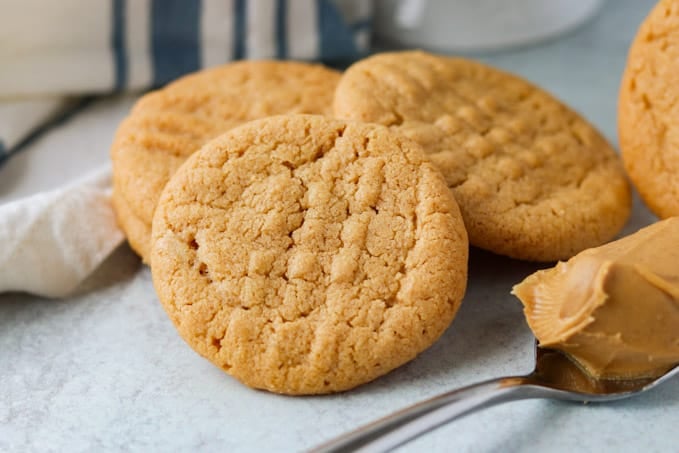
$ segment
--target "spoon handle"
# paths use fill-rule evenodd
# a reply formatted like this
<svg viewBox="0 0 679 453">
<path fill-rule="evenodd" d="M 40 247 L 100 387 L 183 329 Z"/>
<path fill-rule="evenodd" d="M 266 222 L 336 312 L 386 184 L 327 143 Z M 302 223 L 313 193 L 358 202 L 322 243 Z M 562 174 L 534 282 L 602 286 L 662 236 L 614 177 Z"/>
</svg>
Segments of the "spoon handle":
<svg viewBox="0 0 679 453">
<path fill-rule="evenodd" d="M 542 387 L 531 385 L 527 377 L 505 377 L 482 382 L 445 393 L 403 409 L 329 441 L 313 449 L 310 453 L 379 452 L 388 451 L 443 424 L 481 409 L 506 402 L 545 396 Z"/>
</svg>

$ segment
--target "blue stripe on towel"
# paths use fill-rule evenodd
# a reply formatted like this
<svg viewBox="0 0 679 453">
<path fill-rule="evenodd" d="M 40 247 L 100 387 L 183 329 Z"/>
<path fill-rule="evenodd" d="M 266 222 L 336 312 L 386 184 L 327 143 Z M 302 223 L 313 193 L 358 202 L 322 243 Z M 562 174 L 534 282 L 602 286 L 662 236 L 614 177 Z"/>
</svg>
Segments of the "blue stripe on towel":
<svg viewBox="0 0 679 453">
<path fill-rule="evenodd" d="M 125 43 L 125 20 L 126 0 L 112 0 L 112 30 L 111 43 L 113 52 L 114 66 L 114 88 L 117 92 L 121 90 L 127 85 L 128 69 L 128 65 L 126 48 Z"/>
<path fill-rule="evenodd" d="M 353 31 L 343 20 L 343 16 L 331 0 L 317 0 L 319 20 L 318 22 L 320 39 L 320 49 L 321 53 L 320 58 L 323 60 L 347 60 L 360 57 L 360 53 L 355 45 Z"/>
<path fill-rule="evenodd" d="M 276 21 L 276 56 L 279 59 L 285 59 L 287 55 L 287 0 L 277 0 Z"/>
<path fill-rule="evenodd" d="M 234 43 L 233 59 L 238 60 L 245 57 L 245 45 L 246 23 L 247 19 L 246 14 L 246 0 L 235 0 L 234 5 L 234 32 L 235 36 Z"/>
<path fill-rule="evenodd" d="M 182 75 L 200 69 L 200 20 L 202 4 L 200 0 L 152 0 L 151 22 L 151 32 L 153 67 L 153 82 L 155 86 L 164 84 Z"/>
</svg>

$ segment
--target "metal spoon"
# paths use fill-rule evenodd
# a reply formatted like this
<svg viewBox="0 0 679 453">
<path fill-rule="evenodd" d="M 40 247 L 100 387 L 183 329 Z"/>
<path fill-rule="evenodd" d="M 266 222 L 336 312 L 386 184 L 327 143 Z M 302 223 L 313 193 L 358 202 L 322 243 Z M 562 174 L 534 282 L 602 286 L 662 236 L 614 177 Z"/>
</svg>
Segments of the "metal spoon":
<svg viewBox="0 0 679 453">
<path fill-rule="evenodd" d="M 565 355 L 558 351 L 541 348 L 536 346 L 536 366 L 533 372 L 525 376 L 503 377 L 475 384 L 445 393 L 401 410 L 336 438 L 313 449 L 312 453 L 367 452 L 382 452 L 390 450 L 448 422 L 484 408 L 511 401 L 536 398 L 551 398 L 561 400 L 584 402 L 605 402 L 627 398 L 648 391 L 679 374 L 679 365 L 659 377 L 633 380 L 605 380 L 592 378 Z"/>
</svg>

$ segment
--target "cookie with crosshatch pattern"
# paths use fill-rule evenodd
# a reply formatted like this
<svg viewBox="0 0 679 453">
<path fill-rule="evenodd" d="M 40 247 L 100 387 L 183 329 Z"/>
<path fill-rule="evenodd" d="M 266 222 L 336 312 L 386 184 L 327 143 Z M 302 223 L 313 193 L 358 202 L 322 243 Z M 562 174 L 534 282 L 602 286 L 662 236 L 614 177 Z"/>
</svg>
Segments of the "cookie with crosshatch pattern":
<svg viewBox="0 0 679 453">
<path fill-rule="evenodd" d="M 216 138 L 191 157 L 166 186 L 154 215 L 151 260 L 152 279 L 160 300 L 182 337 L 193 349 L 249 386 L 287 394 L 318 394 L 346 390 L 372 380 L 409 361 L 439 338 L 455 316 L 466 287 L 468 243 L 459 209 L 441 174 L 427 160 L 419 146 L 382 126 L 341 121 L 313 115 L 286 115 L 250 122 Z"/>
<path fill-rule="evenodd" d="M 334 100 L 334 112 L 336 117 L 382 124 L 405 135 L 419 143 L 446 179 L 461 209 L 471 244 L 509 257 L 541 261 L 565 259 L 586 248 L 599 245 L 613 238 L 625 224 L 631 209 L 630 190 L 619 158 L 601 134 L 584 119 L 548 93 L 516 76 L 467 59 L 438 56 L 417 51 L 378 54 L 358 62 L 346 70 L 339 83 Z"/>
<path fill-rule="evenodd" d="M 679 215 L 679 109 L 679 12 L 679 0 L 662 0 L 656 5 L 641 25 L 630 49 L 619 93 L 618 110 L 618 133 L 621 151 L 627 171 L 645 203 L 658 217 L 663 218 Z"/>
<path fill-rule="evenodd" d="M 334 89 L 340 73 L 320 65 L 297 62 L 269 61 L 241 61 L 202 71 L 183 77 L 161 89 L 143 96 L 118 128 L 111 150 L 114 188 L 113 203 L 119 223 L 126 235 L 131 246 L 144 260 L 148 261 L 152 215 L 161 191 L 174 173 L 188 157 L 211 139 L 236 126 L 248 121 L 276 114 L 291 113 L 330 114 Z"/>
</svg>

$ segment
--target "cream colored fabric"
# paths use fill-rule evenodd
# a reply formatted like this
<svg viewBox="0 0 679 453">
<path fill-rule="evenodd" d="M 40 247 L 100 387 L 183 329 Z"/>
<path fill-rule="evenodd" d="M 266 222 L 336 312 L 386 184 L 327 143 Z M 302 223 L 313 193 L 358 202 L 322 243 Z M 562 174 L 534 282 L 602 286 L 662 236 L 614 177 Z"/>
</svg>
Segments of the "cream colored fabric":
<svg viewBox="0 0 679 453">
<path fill-rule="evenodd" d="M 62 297 L 73 291 L 123 240 L 122 232 L 118 229 L 110 202 L 110 171 L 107 167 L 97 170 L 84 178 L 66 186 L 0 205 L 0 265 L 0 292 L 11 291 L 23 291 L 49 297 Z"/>
</svg>

